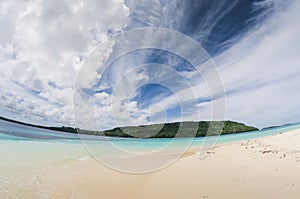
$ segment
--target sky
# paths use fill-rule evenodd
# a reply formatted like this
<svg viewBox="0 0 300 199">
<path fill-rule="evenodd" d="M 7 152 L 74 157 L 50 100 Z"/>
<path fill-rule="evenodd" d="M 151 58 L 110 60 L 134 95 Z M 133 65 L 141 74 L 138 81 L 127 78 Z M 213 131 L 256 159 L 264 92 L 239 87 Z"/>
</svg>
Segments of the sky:
<svg viewBox="0 0 300 199">
<path fill-rule="evenodd" d="M 297 20 L 300 16 L 300 0 L 209 0 L 200 0 L 196 1 L 184 0 L 165 1 L 161 0 L 73 0 L 55 0 L 51 1 L 41 0 L 0 0 L 0 115 L 6 117 L 30 123 L 53 126 L 78 126 L 89 129 L 107 129 L 120 126 L 179 121 L 209 120 L 213 118 L 214 103 L 225 103 L 224 112 L 215 118 L 238 121 L 261 128 L 300 121 L 300 55 L 300 27 Z M 167 28 L 186 36 L 199 44 L 207 53 L 202 54 L 212 58 L 200 66 L 195 66 L 180 55 L 160 49 L 137 49 L 119 57 L 104 70 L 100 68 L 115 54 L 122 50 L 122 45 L 113 42 L 113 38 L 135 29 L 147 27 Z M 149 41 L 144 41 L 147 35 L 129 37 L 129 42 L 154 43 L 161 46 L 171 45 L 174 50 L 190 56 L 198 56 L 198 52 L 190 51 L 188 45 L 171 37 L 168 42 L 159 38 Z M 224 91 L 208 89 L 209 85 L 220 80 Z M 202 75 L 196 69 L 209 68 Z M 214 66 L 219 74 L 209 74 Z"/>
</svg>

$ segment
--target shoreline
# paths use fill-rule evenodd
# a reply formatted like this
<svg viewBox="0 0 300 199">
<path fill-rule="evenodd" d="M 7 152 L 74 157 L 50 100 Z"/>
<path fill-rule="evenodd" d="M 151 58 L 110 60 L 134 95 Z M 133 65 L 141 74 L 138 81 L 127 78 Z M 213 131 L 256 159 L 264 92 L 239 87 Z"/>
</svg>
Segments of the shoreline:
<svg viewBox="0 0 300 199">
<path fill-rule="evenodd" d="M 25 127 L 29 127 L 34 128 L 52 131 L 59 133 L 66 133 L 70 135 L 87 136 L 92 136 L 93 140 L 96 137 L 100 138 L 107 137 L 111 139 L 125 138 L 138 139 L 143 139 L 180 138 L 189 138 L 200 137 L 215 136 L 235 134 L 251 132 L 255 131 L 259 131 L 259 129 L 255 127 L 244 124 L 239 122 L 227 120 L 213 121 L 187 121 L 167 123 L 147 124 L 149 125 L 132 126 L 116 127 L 111 129 L 100 131 L 81 129 L 75 127 L 63 126 L 59 127 L 51 126 L 45 126 L 28 123 L 6 118 L 0 116 L 0 122 L 3 121 L 11 123 L 15 125 L 21 125 Z M 222 130 L 217 128 L 217 131 L 221 130 L 220 132 L 214 133 L 210 135 L 207 133 L 210 127 L 210 124 L 218 125 L 218 124 L 222 125 Z M 185 123 L 185 131 L 192 132 L 191 134 L 183 134 L 178 137 L 177 133 L 179 126 Z M 155 132 L 155 129 L 160 130 L 154 135 L 152 135 L 153 131 Z M 140 134 L 140 132 L 149 132 L 144 134 Z M 198 129 L 196 133 L 193 132 L 196 128 Z M 122 131 L 125 129 L 126 133 Z"/>
<path fill-rule="evenodd" d="M 57 143 L 56 144 L 39 142 L 19 142 L 19 146 L 4 142 L 0 146 L 1 157 L 0 166 L 0 198 L 46 198 L 63 199 L 67 198 L 92 199 L 104 198 L 115 199 L 121 198 L 130 199 L 150 198 L 177 199 L 185 198 L 196 199 L 207 198 L 220 199 L 227 198 L 238 199 L 242 198 L 251 199 L 255 198 L 262 199 L 269 198 L 280 199 L 284 198 L 297 199 L 300 194 L 300 129 L 290 131 L 269 136 L 250 139 L 242 141 L 233 141 L 225 143 L 218 143 L 214 148 L 204 152 L 208 155 L 203 159 L 199 158 L 199 150 L 201 146 L 192 146 L 175 162 L 163 169 L 145 174 L 129 174 L 111 169 L 98 162 L 85 151 L 81 145 Z M 124 163 L 131 164 L 139 164 L 169 157 L 177 151 L 170 151 L 161 155 L 138 157 Z"/>
<path fill-rule="evenodd" d="M 297 199 L 300 193 L 300 149 L 298 143 L 300 143 L 300 129 L 273 136 L 238 142 L 223 144 L 211 150 L 206 158 L 202 160 L 198 159 L 195 148 L 188 150 L 186 154 L 173 164 L 166 168 L 153 173 L 136 175 L 121 173 L 110 169 L 100 164 L 94 160 L 90 159 L 63 166 L 55 169 L 56 175 L 44 179 L 43 184 L 47 187 L 53 187 L 49 190 L 49 195 L 55 198 L 116 198 L 181 198 L 185 197 L 192 198 L 214 198 L 218 199 L 229 198 L 269 198 L 280 199 L 282 198 Z M 52 186 L 56 183 L 55 187 Z"/>
</svg>

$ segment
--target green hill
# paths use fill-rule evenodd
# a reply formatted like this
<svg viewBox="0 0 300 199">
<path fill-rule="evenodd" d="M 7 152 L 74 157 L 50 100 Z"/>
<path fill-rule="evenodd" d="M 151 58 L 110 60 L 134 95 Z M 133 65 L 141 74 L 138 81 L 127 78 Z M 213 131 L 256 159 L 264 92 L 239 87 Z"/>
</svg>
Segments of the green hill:
<svg viewBox="0 0 300 199">
<path fill-rule="evenodd" d="M 204 121 L 198 122 L 180 122 L 161 124 L 145 125 L 139 126 L 121 127 L 123 128 L 118 127 L 110 130 L 102 131 L 104 132 L 88 131 L 90 132 L 80 130 L 80 133 L 98 135 L 102 135 L 114 137 L 125 137 L 148 138 L 162 138 L 183 137 L 198 137 L 229 134 L 246 132 L 258 130 L 257 128 L 240 123 L 231 121 L 210 121 L 212 122 Z M 220 128 L 222 130 L 220 133 Z"/>
<path fill-rule="evenodd" d="M 239 133 L 258 130 L 257 128 L 240 123 L 231 121 L 218 121 L 182 122 L 178 122 L 162 124 L 143 125 L 139 126 L 119 127 L 110 130 L 102 131 L 96 131 L 82 130 L 77 128 L 69 127 L 50 127 L 30 124 L 9 119 L 2 117 L 0 117 L 1 120 L 12 122 L 23 125 L 52 130 L 65 132 L 72 133 L 79 133 L 84 134 L 104 136 L 118 137 L 153 138 L 161 138 L 184 137 L 195 137 L 219 135 Z M 220 128 L 222 130 L 220 133 Z"/>
</svg>

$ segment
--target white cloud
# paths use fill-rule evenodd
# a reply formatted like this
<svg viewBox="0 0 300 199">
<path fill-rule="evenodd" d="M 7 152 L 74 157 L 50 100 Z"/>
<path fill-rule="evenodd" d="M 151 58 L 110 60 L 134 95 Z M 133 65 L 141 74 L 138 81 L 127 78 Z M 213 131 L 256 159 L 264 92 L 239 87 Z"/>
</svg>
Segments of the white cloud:
<svg viewBox="0 0 300 199">
<path fill-rule="evenodd" d="M 273 125 L 299 121 L 300 113 L 297 109 L 300 107 L 298 87 L 299 88 L 300 60 L 299 56 L 300 48 L 300 27 L 296 19 L 300 18 L 300 5 L 299 1 L 290 1 L 286 2 L 278 1 L 264 1 L 255 5 L 272 7 L 267 14 L 270 16 L 261 15 L 260 23 L 249 32 L 242 37 L 235 45 L 215 59 L 220 69 L 221 74 L 227 94 L 226 118 L 241 121 L 262 127 Z M 197 97 L 210 98 L 210 94 L 203 81 L 197 79 L 198 75 L 193 72 L 185 72 L 184 76 L 193 81 L 191 87 L 187 87 L 182 84 L 176 84 L 174 95 L 181 97 L 181 105 L 186 103 L 186 108 L 195 108 L 195 112 L 189 111 L 189 114 L 182 115 L 184 120 L 210 119 L 212 115 L 212 104 L 207 102 L 201 103 L 195 107 L 188 101 L 195 99 L 194 96 L 188 94 L 187 88 L 193 88 L 196 92 Z M 174 96 L 167 96 L 159 100 L 160 105 L 166 110 L 170 109 L 175 106 L 177 102 Z M 160 73 L 161 81 L 171 82 L 175 82 L 179 79 L 171 75 L 164 77 L 164 73 Z M 180 115 L 175 115 L 168 119 L 173 121 L 180 120 Z M 200 117 L 196 108 L 200 106 Z M 216 98 L 213 102 L 219 101 L 223 99 Z M 158 115 L 161 111 L 151 112 Z M 155 74 L 149 74 L 150 80 Z M 219 91 L 214 91 L 213 95 L 217 95 Z M 267 20 L 262 20 L 264 16 Z M 210 79 L 215 78 L 211 75 Z"/>
<path fill-rule="evenodd" d="M 226 90 L 229 94 L 227 98 L 227 117 L 230 119 L 242 120 L 261 127 L 279 124 L 299 121 L 300 113 L 298 110 L 300 106 L 299 99 L 300 95 L 297 91 L 299 87 L 300 63 L 299 53 L 300 49 L 300 27 L 296 19 L 300 17 L 300 1 L 293 1 L 287 10 L 285 6 L 279 6 L 281 2 L 283 5 L 287 2 L 273 1 L 278 3 L 274 8 L 274 15 L 247 35 L 238 43 L 218 58 L 217 63 L 221 68 L 221 72 Z"/>
<path fill-rule="evenodd" d="M 76 0 L 71 3 L 65 0 L 45 1 L 28 0 L 30 1 L 3 1 L 0 6 L 0 80 L 1 84 L 0 109 L 6 115 L 11 112 L 16 114 L 20 113 L 17 119 L 32 121 L 36 123 L 45 122 L 49 119 L 54 124 L 72 124 L 72 105 L 73 85 L 77 73 L 91 51 L 100 43 L 108 39 L 108 32 L 117 32 L 127 25 L 129 11 L 122 0 L 105 1 L 89 0 L 84 1 Z M 227 118 L 241 121 L 262 127 L 264 126 L 297 121 L 300 116 L 298 86 L 299 88 L 300 60 L 299 56 L 300 48 L 300 27 L 296 19 L 300 18 L 300 1 L 289 1 L 290 6 L 286 7 L 287 3 L 279 0 L 273 1 L 263 1 L 254 5 L 272 7 L 266 20 L 260 19 L 261 23 L 245 35 L 233 46 L 215 59 L 220 69 L 227 95 Z M 146 123 L 150 117 L 157 122 L 165 120 L 165 112 L 178 106 L 178 98 L 183 110 L 183 120 L 211 119 L 212 113 L 212 103 L 204 99 L 220 94 L 220 90 L 208 90 L 203 79 L 194 71 L 179 73 L 165 69 L 156 70 L 150 67 L 133 67 L 135 63 L 142 63 L 143 56 L 128 59 L 124 58 L 115 68 L 114 66 L 97 90 L 113 88 L 112 92 L 102 91 L 94 95 L 77 90 L 75 97 L 77 98 L 76 111 L 80 117 L 79 128 L 95 128 L 94 113 L 99 118 L 101 129 L 110 128 L 114 126 L 136 125 Z M 106 51 L 97 51 L 95 59 L 91 59 L 86 64 L 92 66 L 82 71 L 78 78 L 80 88 L 91 89 L 94 84 L 101 76 L 96 72 L 100 64 L 105 62 L 113 50 L 114 43 L 107 43 Z M 134 99 L 140 86 L 148 82 L 155 82 L 170 88 L 173 95 L 159 95 L 150 99 L 151 103 L 143 108 L 138 107 L 140 102 Z M 162 18 L 152 17 L 149 25 L 158 25 L 167 24 L 171 27 L 179 28 L 178 20 L 173 19 L 175 4 L 169 5 L 159 1 L 151 2 L 155 8 L 161 6 L 163 13 L 159 13 L 156 8 L 151 11 L 154 16 L 169 15 Z M 194 37 L 199 38 L 207 36 L 221 16 L 217 19 L 207 18 L 203 26 L 207 27 L 206 32 L 202 32 Z M 181 41 L 173 41 L 171 37 L 168 44 L 158 38 L 154 42 L 162 47 L 173 45 L 175 49 Z M 153 40 L 142 40 L 150 35 L 134 35 L 133 41 L 142 41 L 143 45 L 152 45 Z M 196 54 L 186 46 L 182 45 L 182 49 L 176 49 L 187 56 Z M 167 121 L 181 120 L 181 115 L 173 114 Z M 212 81 L 214 77 L 210 74 L 210 70 L 202 70 L 208 76 L 207 80 Z M 141 10 L 137 10 L 139 17 L 149 17 Z M 168 65 L 177 65 L 176 59 L 169 59 Z M 184 8 L 180 8 L 179 13 L 176 17 L 182 17 Z M 223 98 L 217 98 L 212 102 L 221 101 Z M 205 101 L 198 103 L 194 103 L 199 99 Z M 187 48 L 191 52 L 182 52 Z M 228 7 L 224 14 L 232 8 Z M 221 8 L 225 2 L 220 2 Z M 133 4 L 133 0 L 128 3 Z"/>
<path fill-rule="evenodd" d="M 127 23 L 127 18 L 129 11 L 122 0 L 105 1 L 91 0 L 77 0 L 70 2 L 66 0 L 42 1 L 37 0 L 21 1 L 16 0 L 14 1 L 2 1 L 0 8 L 0 77 L 5 84 L 1 84 L 1 88 L 13 92 L 17 92 L 10 99 L 10 105 L 4 100 L 1 102 L 3 111 L 9 111 L 22 112 L 25 116 L 21 120 L 27 119 L 34 116 L 37 112 L 42 117 L 33 121 L 45 119 L 53 120 L 55 125 L 57 121 L 68 123 L 73 121 L 66 121 L 72 119 L 72 88 L 77 73 L 86 57 L 93 48 L 100 43 L 107 40 L 107 34 L 108 30 L 116 31 L 122 29 Z M 7 97 L 5 93 L 0 93 L 3 98 Z M 16 87 L 20 88 L 21 92 L 15 91 Z M 29 100 L 31 104 L 29 107 Z"/>
</svg>

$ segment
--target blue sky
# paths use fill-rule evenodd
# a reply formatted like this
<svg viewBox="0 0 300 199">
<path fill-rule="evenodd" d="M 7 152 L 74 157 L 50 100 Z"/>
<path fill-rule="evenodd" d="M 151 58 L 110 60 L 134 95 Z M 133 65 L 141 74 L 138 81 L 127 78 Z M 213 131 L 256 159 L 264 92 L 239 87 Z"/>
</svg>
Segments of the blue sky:
<svg viewBox="0 0 300 199">
<path fill-rule="evenodd" d="M 142 0 L 117 0 L 113 1 L 97 0 L 74 0 L 71 4 L 66 0 L 45 1 L 25 0 L 3 1 L 0 6 L 0 112 L 2 116 L 37 124 L 58 126 L 63 125 L 74 126 L 73 100 L 74 86 L 78 74 L 85 65 L 91 53 L 102 43 L 123 32 L 137 28 L 150 27 L 168 28 L 187 35 L 199 43 L 209 53 L 217 67 L 223 82 L 225 95 L 211 98 L 204 81 L 195 71 L 194 67 L 186 60 L 179 56 L 162 50 L 152 49 L 137 50 L 122 56 L 104 71 L 92 72 L 86 71 L 82 77 L 85 82 L 85 91 L 90 97 L 87 101 L 95 102 L 92 112 L 82 109 L 89 117 L 82 116 L 82 123 L 88 128 L 105 129 L 120 125 L 135 125 L 153 122 L 167 122 L 183 120 L 210 120 L 212 102 L 225 99 L 226 103 L 225 119 L 234 120 L 261 127 L 300 121 L 299 79 L 300 71 L 300 27 L 295 19 L 300 18 L 300 2 L 296 0 L 283 1 L 279 0 L 222 0 L 199 1 L 175 0 L 170 2 L 157 0 L 150 1 Z M 112 45 L 100 54 L 99 60 L 105 60 L 117 50 Z M 98 78 L 98 82 L 91 85 L 88 80 Z M 195 95 L 187 95 L 190 88 L 196 91 Z M 95 116 L 99 125 L 87 118 Z M 178 96 L 183 101 L 178 102 Z"/>
</svg>

